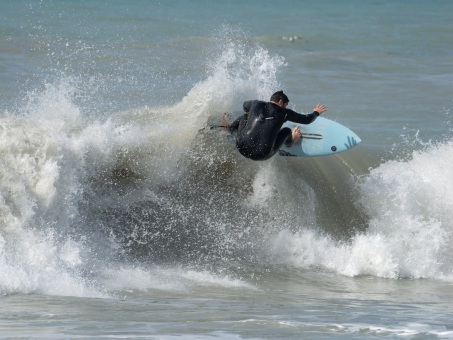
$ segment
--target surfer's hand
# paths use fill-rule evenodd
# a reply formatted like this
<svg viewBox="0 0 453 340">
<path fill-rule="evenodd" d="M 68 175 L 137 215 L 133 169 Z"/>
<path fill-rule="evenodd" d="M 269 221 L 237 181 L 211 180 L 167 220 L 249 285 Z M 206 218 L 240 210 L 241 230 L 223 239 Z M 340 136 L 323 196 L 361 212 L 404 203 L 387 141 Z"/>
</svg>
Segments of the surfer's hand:
<svg viewBox="0 0 453 340">
<path fill-rule="evenodd" d="M 326 111 L 327 111 L 327 107 L 325 105 L 321 104 L 317 104 L 315 108 L 312 110 L 318 112 L 320 114 L 321 114 Z"/>
<path fill-rule="evenodd" d="M 297 143 L 297 141 L 301 138 L 302 134 L 299 128 L 300 127 L 296 127 L 292 132 L 292 134 L 293 144 Z"/>
</svg>

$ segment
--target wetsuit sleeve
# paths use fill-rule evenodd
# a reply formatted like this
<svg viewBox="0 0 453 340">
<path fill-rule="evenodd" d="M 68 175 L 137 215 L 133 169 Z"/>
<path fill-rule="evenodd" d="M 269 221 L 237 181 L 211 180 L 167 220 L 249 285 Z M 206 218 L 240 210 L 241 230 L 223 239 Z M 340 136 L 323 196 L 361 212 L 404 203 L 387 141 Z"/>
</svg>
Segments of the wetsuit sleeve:
<svg viewBox="0 0 453 340">
<path fill-rule="evenodd" d="M 241 116 L 238 118 L 229 125 L 228 124 L 228 128 L 227 128 L 230 133 L 233 133 L 236 129 L 237 131 L 240 123 L 240 121 L 243 116 Z"/>
<path fill-rule="evenodd" d="M 253 102 L 252 100 L 250 101 L 245 101 L 243 104 L 243 110 L 248 113 L 249 112 L 250 112 Z"/>
<path fill-rule="evenodd" d="M 320 115 L 319 112 L 315 111 L 307 115 L 298 113 L 289 109 L 285 109 L 286 116 L 286 120 L 297 123 L 302 124 L 309 124 L 311 123 Z"/>
</svg>

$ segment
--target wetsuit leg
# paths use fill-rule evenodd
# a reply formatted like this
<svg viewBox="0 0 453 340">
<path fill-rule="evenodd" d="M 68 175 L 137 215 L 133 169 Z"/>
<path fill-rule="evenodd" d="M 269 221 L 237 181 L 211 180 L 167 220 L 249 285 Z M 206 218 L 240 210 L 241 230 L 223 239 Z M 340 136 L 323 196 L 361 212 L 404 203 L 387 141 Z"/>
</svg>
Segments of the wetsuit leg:
<svg viewBox="0 0 453 340">
<path fill-rule="evenodd" d="M 264 125 L 260 120 L 261 118 L 258 116 L 250 118 L 249 114 L 245 114 L 237 119 L 228 127 L 230 131 L 237 130 L 237 134 L 236 145 L 240 153 L 244 156 L 253 160 L 267 160 L 277 153 L 284 143 L 289 147 L 293 144 L 292 131 L 290 128 L 286 127 L 279 131 L 272 146 L 272 133 L 273 125 L 269 123 Z M 255 119 L 249 123 L 249 119 Z"/>
<path fill-rule="evenodd" d="M 290 128 L 286 127 L 282 129 L 281 129 L 277 136 L 277 138 L 274 144 L 274 146 L 269 155 L 265 158 L 263 160 L 271 158 L 274 154 L 278 152 L 284 143 L 287 147 L 291 147 L 293 143 L 292 135 L 292 131 Z"/>
<path fill-rule="evenodd" d="M 286 128 L 281 129 L 278 136 L 275 144 L 277 146 L 278 144 L 278 148 L 279 150 L 283 143 L 284 142 L 287 147 L 291 147 L 293 145 L 292 130 L 288 127 L 284 127 Z M 282 139 L 284 141 L 279 141 Z"/>
<path fill-rule="evenodd" d="M 239 117 L 236 121 L 237 131 L 236 146 L 239 152 L 245 157 L 253 159 L 254 149 L 253 143 L 251 142 L 250 138 L 247 134 L 247 128 L 248 114 L 244 114 L 243 116 Z"/>
</svg>

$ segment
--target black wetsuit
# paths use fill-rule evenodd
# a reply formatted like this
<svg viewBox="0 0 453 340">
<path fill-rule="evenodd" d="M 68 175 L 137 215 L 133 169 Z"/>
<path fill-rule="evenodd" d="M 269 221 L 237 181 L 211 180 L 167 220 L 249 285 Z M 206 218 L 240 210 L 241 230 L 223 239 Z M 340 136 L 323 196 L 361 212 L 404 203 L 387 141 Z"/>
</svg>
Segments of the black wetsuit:
<svg viewBox="0 0 453 340">
<path fill-rule="evenodd" d="M 273 156 L 281 147 L 284 143 L 289 147 L 293 142 L 291 129 L 287 127 L 280 129 L 286 121 L 290 121 L 301 124 L 310 124 L 320 115 L 316 111 L 308 115 L 300 114 L 289 109 L 283 108 L 273 103 L 256 100 L 244 101 L 243 108 L 246 113 L 228 126 L 230 132 L 237 130 L 236 144 L 237 148 L 242 155 L 253 160 L 266 160 Z"/>
</svg>

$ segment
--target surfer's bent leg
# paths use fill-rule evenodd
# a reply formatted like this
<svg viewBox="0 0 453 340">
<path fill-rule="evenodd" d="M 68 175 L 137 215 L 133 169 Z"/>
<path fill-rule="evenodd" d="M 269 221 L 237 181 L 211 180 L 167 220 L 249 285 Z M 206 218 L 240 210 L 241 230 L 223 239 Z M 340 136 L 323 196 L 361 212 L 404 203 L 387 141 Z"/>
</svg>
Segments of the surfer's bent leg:
<svg viewBox="0 0 453 340">
<path fill-rule="evenodd" d="M 288 127 L 284 127 L 286 128 L 281 129 L 278 135 L 274 145 L 274 150 L 277 151 L 280 149 L 284 142 L 287 147 L 291 147 L 293 145 L 292 130 Z"/>
<path fill-rule="evenodd" d="M 286 127 L 282 129 L 281 129 L 278 134 L 275 142 L 273 147 L 268 155 L 260 159 L 262 160 L 266 160 L 270 158 L 276 154 L 280 149 L 284 142 L 287 147 L 291 147 L 293 143 L 292 132 L 291 128 Z"/>
<path fill-rule="evenodd" d="M 279 150 L 283 144 L 284 142 L 287 148 L 289 148 L 300 139 L 301 135 L 301 133 L 299 127 L 294 128 L 291 132 L 291 128 L 286 127 L 281 130 L 280 131 L 278 135 L 274 146 L 275 152 Z"/>
</svg>

